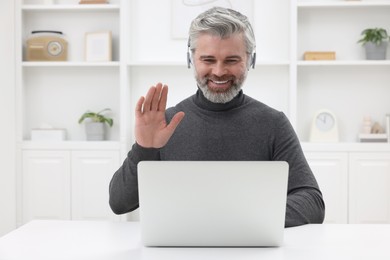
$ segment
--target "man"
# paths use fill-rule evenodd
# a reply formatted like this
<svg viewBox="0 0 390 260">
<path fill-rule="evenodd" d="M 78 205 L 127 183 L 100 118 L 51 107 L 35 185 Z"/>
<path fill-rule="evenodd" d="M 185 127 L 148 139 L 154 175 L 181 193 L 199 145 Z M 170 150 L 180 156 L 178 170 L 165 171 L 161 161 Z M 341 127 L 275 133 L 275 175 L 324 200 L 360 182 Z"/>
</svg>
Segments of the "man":
<svg viewBox="0 0 390 260">
<path fill-rule="evenodd" d="M 168 87 L 160 83 L 150 88 L 146 96 L 140 98 L 136 105 L 135 135 L 136 141 L 123 164 L 114 175 L 110 184 L 110 205 L 115 214 L 123 214 L 138 208 L 137 163 L 143 160 L 226 160 L 287 161 L 289 165 L 289 176 L 285 227 L 289 227 L 310 223 L 322 223 L 324 216 L 324 204 L 320 190 L 303 154 L 299 141 L 291 125 L 285 115 L 243 94 L 241 89 L 250 68 L 255 62 L 255 38 L 250 24 L 246 17 L 235 11 L 223 8 L 213 8 L 197 16 L 191 24 L 188 43 L 189 47 L 188 59 L 193 65 L 198 88 L 196 94 L 186 99 L 174 107 L 166 109 Z"/>
</svg>

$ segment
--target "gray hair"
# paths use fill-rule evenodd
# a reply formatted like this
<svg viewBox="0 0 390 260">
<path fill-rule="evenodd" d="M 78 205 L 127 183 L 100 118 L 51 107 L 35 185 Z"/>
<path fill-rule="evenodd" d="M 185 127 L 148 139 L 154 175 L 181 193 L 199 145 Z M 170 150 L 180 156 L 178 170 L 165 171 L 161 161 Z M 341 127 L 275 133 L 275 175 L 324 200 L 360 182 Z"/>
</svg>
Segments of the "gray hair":
<svg viewBox="0 0 390 260">
<path fill-rule="evenodd" d="M 214 7 L 197 16 L 192 22 L 190 27 L 188 45 L 193 54 L 194 50 L 195 51 L 199 35 L 205 33 L 210 34 L 224 38 L 230 37 L 231 35 L 239 33 L 243 33 L 245 41 L 247 52 L 250 56 L 254 51 L 256 46 L 254 33 L 251 24 L 246 16 L 234 10 L 226 8 L 218 7 Z"/>
</svg>

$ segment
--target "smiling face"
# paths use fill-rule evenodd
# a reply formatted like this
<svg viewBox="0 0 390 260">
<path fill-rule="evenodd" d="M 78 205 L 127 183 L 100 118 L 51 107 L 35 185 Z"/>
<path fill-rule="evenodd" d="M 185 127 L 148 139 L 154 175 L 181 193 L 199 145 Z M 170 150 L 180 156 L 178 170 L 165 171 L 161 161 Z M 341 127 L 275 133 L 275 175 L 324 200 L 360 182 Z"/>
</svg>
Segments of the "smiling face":
<svg viewBox="0 0 390 260">
<path fill-rule="evenodd" d="M 197 38 L 195 50 L 193 54 L 193 59 L 195 70 L 195 77 L 198 85 L 206 98 L 212 102 L 217 103 L 225 103 L 230 101 L 238 94 L 247 75 L 248 69 L 248 56 L 244 39 L 242 34 L 234 34 L 227 38 L 222 38 L 209 34 L 202 34 Z"/>
</svg>

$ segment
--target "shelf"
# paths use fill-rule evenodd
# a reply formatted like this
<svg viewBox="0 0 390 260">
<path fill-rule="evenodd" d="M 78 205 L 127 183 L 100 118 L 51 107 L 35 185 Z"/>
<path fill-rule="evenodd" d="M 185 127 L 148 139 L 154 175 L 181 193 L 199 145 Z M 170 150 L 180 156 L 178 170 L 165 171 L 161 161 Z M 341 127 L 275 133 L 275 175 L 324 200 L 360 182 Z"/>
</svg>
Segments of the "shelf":
<svg viewBox="0 0 390 260">
<path fill-rule="evenodd" d="M 318 143 L 305 142 L 301 143 L 304 152 L 390 152 L 390 143 L 365 143 L 351 142 L 329 143 Z"/>
<path fill-rule="evenodd" d="M 25 141 L 22 141 L 21 146 L 23 150 L 78 150 L 115 150 L 120 149 L 121 143 L 117 141 L 73 141 L 51 142 Z M 302 142 L 301 144 L 304 151 L 307 152 L 390 152 L 390 143 L 365 143 L 351 142 L 329 143 L 320 143 Z"/>
<path fill-rule="evenodd" d="M 290 65 L 290 62 L 288 61 L 257 61 L 256 64 L 256 66 L 286 66 Z"/>
<path fill-rule="evenodd" d="M 304 8 L 325 8 L 323 7 L 330 8 L 349 8 L 354 7 L 352 8 L 367 7 L 390 7 L 390 1 L 334 1 L 330 2 L 320 1 L 315 2 L 309 1 L 311 2 L 299 2 L 298 1 L 297 6 L 299 9 Z"/>
<path fill-rule="evenodd" d="M 47 142 L 31 141 L 22 141 L 21 146 L 23 150 L 76 150 L 118 150 L 120 149 L 120 142 L 116 141 L 67 141 L 51 142 L 45 141 Z"/>
<path fill-rule="evenodd" d="M 131 66 L 141 66 L 139 67 L 146 66 L 186 66 L 188 65 L 184 62 L 180 61 L 163 61 L 159 62 L 151 61 L 139 61 L 137 62 L 133 61 L 135 62 L 130 62 L 126 65 Z M 256 61 L 256 66 L 286 66 L 290 65 L 290 61 L 258 61 L 257 63 Z"/>
<path fill-rule="evenodd" d="M 187 67 L 187 65 L 185 62 L 181 61 L 132 61 L 127 64 L 127 66 L 141 66 L 139 67 L 146 66 L 144 67 L 151 66 L 178 66 L 182 67 L 183 66 Z"/>
<path fill-rule="evenodd" d="M 22 66 L 25 67 L 119 67 L 120 63 L 116 61 L 112 62 L 67 62 L 69 61 L 63 62 L 30 62 L 24 61 L 26 62 L 22 62 Z"/>
<path fill-rule="evenodd" d="M 22 11 L 72 11 L 70 12 L 79 11 L 112 11 L 119 12 L 120 8 L 120 6 L 116 4 L 104 4 L 73 5 L 56 5 L 52 4 L 54 5 L 23 5 L 22 7 Z"/>
<path fill-rule="evenodd" d="M 352 60 L 348 61 L 348 60 L 343 61 L 339 60 L 333 60 L 331 61 L 297 61 L 297 65 L 301 67 L 312 66 L 390 66 L 390 60 L 362 60 L 356 61 L 358 60 Z"/>
</svg>

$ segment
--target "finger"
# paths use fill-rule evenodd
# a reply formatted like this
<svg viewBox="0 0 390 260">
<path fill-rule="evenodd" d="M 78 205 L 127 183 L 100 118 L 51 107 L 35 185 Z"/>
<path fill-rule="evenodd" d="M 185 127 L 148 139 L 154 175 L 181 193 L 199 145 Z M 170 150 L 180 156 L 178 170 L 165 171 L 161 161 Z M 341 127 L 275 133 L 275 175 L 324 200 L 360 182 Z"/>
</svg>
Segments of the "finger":
<svg viewBox="0 0 390 260">
<path fill-rule="evenodd" d="M 159 101 L 158 111 L 165 111 L 167 103 L 168 87 L 167 85 L 164 85 L 161 92 L 160 103 Z"/>
<path fill-rule="evenodd" d="M 159 103 L 161 93 L 162 85 L 163 84 L 159 83 L 156 86 L 156 90 L 153 97 L 151 105 L 151 110 L 156 111 L 157 111 Z"/>
<path fill-rule="evenodd" d="M 137 103 L 136 102 L 135 114 L 137 117 L 142 115 L 142 108 L 145 98 L 146 97 L 141 96 Z"/>
<path fill-rule="evenodd" d="M 185 114 L 184 112 L 180 112 L 176 113 L 167 126 L 167 129 L 171 132 L 173 133 L 182 120 L 184 118 Z"/>
<path fill-rule="evenodd" d="M 153 86 L 152 86 L 147 93 L 143 106 L 143 112 L 146 112 L 151 110 L 151 105 L 154 94 L 156 90 L 157 89 Z"/>
</svg>

